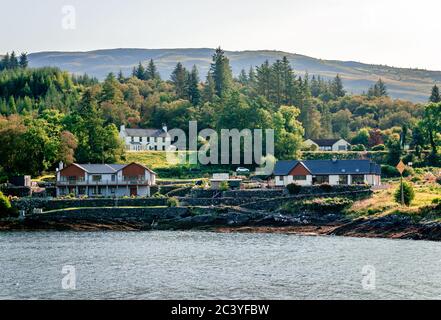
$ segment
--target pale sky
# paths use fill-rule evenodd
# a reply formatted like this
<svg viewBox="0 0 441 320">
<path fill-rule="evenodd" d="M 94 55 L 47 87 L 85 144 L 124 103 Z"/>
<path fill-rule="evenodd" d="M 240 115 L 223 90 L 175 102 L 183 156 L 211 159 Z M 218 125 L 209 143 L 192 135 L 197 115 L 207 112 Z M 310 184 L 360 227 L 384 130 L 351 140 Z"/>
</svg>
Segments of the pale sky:
<svg viewBox="0 0 441 320">
<path fill-rule="evenodd" d="M 178 48 L 221 47 L 226 50 L 250 50 L 265 49 L 286 51 L 324 59 L 350 60 L 395 66 L 441 70 L 441 43 L 440 39 L 441 25 L 441 1 L 437 0 L 251 0 L 31 0 L 0 0 L 0 54 L 14 50 L 19 52 L 56 51 L 84 51 L 108 48 Z M 72 6 L 75 10 L 75 29 L 65 29 L 66 23 L 71 26 L 71 8 L 62 6 Z"/>
</svg>

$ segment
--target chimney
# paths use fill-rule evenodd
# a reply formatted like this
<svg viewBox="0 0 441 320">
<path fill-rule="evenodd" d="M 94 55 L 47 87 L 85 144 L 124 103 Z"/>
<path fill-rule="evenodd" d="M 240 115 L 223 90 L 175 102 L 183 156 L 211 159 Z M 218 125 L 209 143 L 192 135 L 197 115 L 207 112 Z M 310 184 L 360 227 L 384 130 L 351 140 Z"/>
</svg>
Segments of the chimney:
<svg viewBox="0 0 441 320">
<path fill-rule="evenodd" d="M 165 124 L 163 124 L 162 127 L 163 131 L 167 133 L 168 131 L 167 125 Z"/>
<path fill-rule="evenodd" d="M 125 125 L 121 125 L 120 128 L 120 132 L 126 131 L 125 130 Z"/>
<path fill-rule="evenodd" d="M 61 161 L 60 161 L 58 166 L 58 170 L 62 170 L 64 167 L 64 163 Z"/>
</svg>

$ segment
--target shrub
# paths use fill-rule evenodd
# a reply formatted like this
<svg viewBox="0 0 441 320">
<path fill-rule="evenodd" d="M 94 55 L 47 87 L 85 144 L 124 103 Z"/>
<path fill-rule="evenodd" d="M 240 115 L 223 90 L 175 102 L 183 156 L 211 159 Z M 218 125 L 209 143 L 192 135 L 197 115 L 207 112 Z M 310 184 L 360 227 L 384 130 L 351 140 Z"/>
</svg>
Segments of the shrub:
<svg viewBox="0 0 441 320">
<path fill-rule="evenodd" d="M 179 206 L 179 202 L 177 198 L 173 197 L 167 199 L 167 206 L 170 207 L 177 207 Z"/>
<path fill-rule="evenodd" d="M 441 176 L 439 176 L 436 178 L 436 182 L 441 185 Z"/>
<path fill-rule="evenodd" d="M 322 191 L 325 192 L 330 192 L 334 189 L 333 188 L 330 184 L 326 183 L 324 183 L 319 186 Z"/>
<path fill-rule="evenodd" d="M 436 198 L 432 200 L 432 204 L 441 204 L 441 198 Z"/>
<path fill-rule="evenodd" d="M 221 191 L 225 191 L 229 190 L 229 185 L 227 181 L 222 181 L 219 186 L 219 188 Z"/>
<path fill-rule="evenodd" d="M 403 185 L 404 205 L 409 206 L 412 202 L 415 197 L 415 193 L 412 184 L 403 181 Z M 394 195 L 394 198 L 397 203 L 401 203 L 402 196 L 401 195 L 401 184 L 400 184 L 397 189 Z"/>
<path fill-rule="evenodd" d="M 299 194 L 302 188 L 300 185 L 293 183 L 291 183 L 287 185 L 287 189 L 289 193 L 290 194 L 292 195 Z"/>
<path fill-rule="evenodd" d="M 359 144 L 351 147 L 353 148 L 350 150 L 355 151 L 366 151 L 366 147 L 362 144 Z"/>
<path fill-rule="evenodd" d="M 386 148 L 384 144 L 378 144 L 380 145 L 376 145 L 371 148 L 372 151 L 384 151 Z"/>
<path fill-rule="evenodd" d="M 0 217 L 6 217 L 14 215 L 14 210 L 11 205 L 10 201 L 0 190 Z"/>
</svg>

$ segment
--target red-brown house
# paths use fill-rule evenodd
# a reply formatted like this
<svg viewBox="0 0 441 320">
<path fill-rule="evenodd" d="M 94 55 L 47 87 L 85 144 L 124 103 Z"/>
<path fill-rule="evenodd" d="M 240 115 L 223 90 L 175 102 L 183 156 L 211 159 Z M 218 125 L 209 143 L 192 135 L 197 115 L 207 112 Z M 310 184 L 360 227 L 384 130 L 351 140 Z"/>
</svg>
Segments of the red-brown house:
<svg viewBox="0 0 441 320">
<path fill-rule="evenodd" d="M 56 187 L 57 189 L 57 196 L 72 194 L 76 196 L 86 195 L 91 197 L 96 196 L 112 197 L 135 196 L 150 196 L 150 187 L 156 184 L 156 173 L 140 163 L 120 164 L 80 164 L 75 163 L 63 168 L 62 164 L 57 171 Z"/>
</svg>

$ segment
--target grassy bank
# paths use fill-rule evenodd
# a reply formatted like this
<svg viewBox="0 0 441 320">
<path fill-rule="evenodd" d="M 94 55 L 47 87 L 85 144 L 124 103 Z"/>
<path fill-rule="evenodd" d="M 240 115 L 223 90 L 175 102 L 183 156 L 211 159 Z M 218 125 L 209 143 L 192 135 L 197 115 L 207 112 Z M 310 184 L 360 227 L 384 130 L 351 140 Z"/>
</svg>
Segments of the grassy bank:
<svg viewBox="0 0 441 320">
<path fill-rule="evenodd" d="M 346 212 L 352 216 L 367 216 L 378 217 L 393 214 L 408 214 L 413 215 L 417 218 L 425 216 L 430 213 L 430 209 L 436 199 L 441 199 L 441 185 L 434 183 L 429 183 L 425 182 L 413 184 L 415 194 L 415 198 L 409 207 L 405 206 L 402 206 L 394 201 L 394 193 L 400 185 L 399 180 L 391 180 L 386 182 L 385 189 L 375 191 L 372 198 L 355 202 L 352 206 L 348 208 Z M 432 218 L 438 219 L 436 216 Z"/>
</svg>

